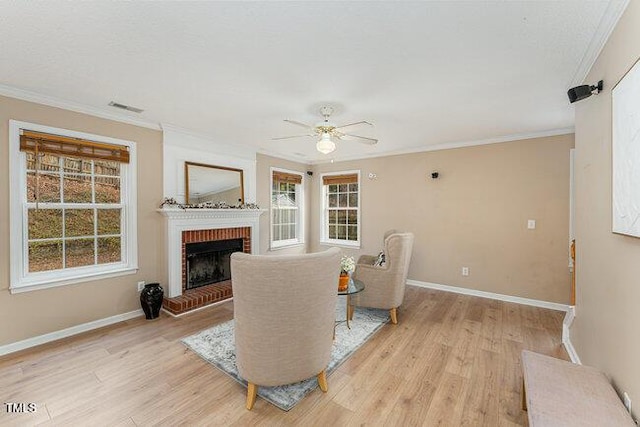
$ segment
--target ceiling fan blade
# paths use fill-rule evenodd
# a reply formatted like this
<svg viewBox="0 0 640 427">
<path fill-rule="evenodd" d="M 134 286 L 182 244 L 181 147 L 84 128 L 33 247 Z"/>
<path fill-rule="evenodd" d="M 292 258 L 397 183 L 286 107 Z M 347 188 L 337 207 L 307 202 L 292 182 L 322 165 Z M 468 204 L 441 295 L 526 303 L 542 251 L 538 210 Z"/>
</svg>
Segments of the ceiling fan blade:
<svg viewBox="0 0 640 427">
<path fill-rule="evenodd" d="M 338 138 L 346 140 L 350 140 L 370 145 L 374 145 L 378 143 L 377 139 L 360 136 L 341 133 L 338 137 Z"/>
<path fill-rule="evenodd" d="M 312 135 L 307 134 L 303 135 L 297 135 L 281 137 L 270 138 L 273 140 L 281 140 L 295 138 L 306 137 L 310 137 L 315 138 L 316 136 L 317 135 Z"/>
<path fill-rule="evenodd" d="M 358 121 L 360 122 L 356 122 L 338 126 L 334 129 L 339 129 L 351 126 L 362 124 L 366 124 L 370 126 L 373 126 L 373 124 L 369 122 L 365 121 Z"/>
<path fill-rule="evenodd" d="M 286 119 L 284 121 L 291 124 L 313 130 L 315 129 L 315 127 L 310 125 L 305 124 L 297 121 Z"/>
</svg>

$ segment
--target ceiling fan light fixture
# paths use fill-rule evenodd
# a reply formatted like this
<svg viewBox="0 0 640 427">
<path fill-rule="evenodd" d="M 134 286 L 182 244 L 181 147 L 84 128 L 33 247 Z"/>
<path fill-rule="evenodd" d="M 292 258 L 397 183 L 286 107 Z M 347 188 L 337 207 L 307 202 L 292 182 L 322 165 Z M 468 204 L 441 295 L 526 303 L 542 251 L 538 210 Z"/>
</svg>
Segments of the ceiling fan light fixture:
<svg viewBox="0 0 640 427">
<path fill-rule="evenodd" d="M 316 145 L 317 150 L 323 154 L 328 154 L 332 152 L 336 149 L 336 144 L 332 141 L 329 133 L 323 133 L 320 140 L 319 139 Z"/>
</svg>

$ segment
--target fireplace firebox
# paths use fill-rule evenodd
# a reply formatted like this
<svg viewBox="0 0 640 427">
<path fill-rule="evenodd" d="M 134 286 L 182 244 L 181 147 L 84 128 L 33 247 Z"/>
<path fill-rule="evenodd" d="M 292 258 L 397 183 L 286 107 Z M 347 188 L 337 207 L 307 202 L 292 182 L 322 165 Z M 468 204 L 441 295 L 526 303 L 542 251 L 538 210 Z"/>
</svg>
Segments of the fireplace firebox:
<svg viewBox="0 0 640 427">
<path fill-rule="evenodd" d="M 230 239 L 228 240 L 219 240 L 194 243 L 188 243 L 185 245 L 186 257 L 186 281 L 185 285 L 186 289 L 191 289 L 231 279 L 230 257 L 233 252 L 243 251 L 243 239 Z"/>
</svg>

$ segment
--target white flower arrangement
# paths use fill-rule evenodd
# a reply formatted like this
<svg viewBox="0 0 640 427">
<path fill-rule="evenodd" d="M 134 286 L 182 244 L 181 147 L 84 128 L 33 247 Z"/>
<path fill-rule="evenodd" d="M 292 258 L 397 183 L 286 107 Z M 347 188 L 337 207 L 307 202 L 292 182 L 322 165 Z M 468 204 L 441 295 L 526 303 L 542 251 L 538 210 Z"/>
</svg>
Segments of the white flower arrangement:
<svg viewBox="0 0 640 427">
<path fill-rule="evenodd" d="M 355 269 L 355 261 L 353 257 L 347 256 L 343 256 L 341 260 L 341 273 L 345 273 L 349 274 L 353 272 Z"/>
</svg>

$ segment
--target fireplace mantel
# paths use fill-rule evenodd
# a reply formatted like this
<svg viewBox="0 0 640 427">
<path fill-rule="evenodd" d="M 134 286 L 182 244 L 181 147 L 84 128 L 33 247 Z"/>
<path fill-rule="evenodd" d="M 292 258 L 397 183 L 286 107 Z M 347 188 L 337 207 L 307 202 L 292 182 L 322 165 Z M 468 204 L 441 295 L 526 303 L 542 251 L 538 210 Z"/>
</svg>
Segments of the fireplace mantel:
<svg viewBox="0 0 640 427">
<path fill-rule="evenodd" d="M 266 212 L 266 209 L 236 209 L 232 208 L 226 209 L 189 208 L 186 209 L 178 208 L 161 208 L 156 211 L 171 220 L 177 220 L 184 219 L 188 220 L 201 219 L 247 219 L 258 218 L 262 213 Z"/>
<path fill-rule="evenodd" d="M 202 209 L 198 208 L 184 209 L 173 207 L 166 207 L 157 210 L 165 219 L 167 234 L 167 261 L 168 297 L 172 298 L 182 295 L 182 231 L 244 227 L 251 227 L 251 253 L 259 255 L 259 218 L 267 209 Z"/>
</svg>

